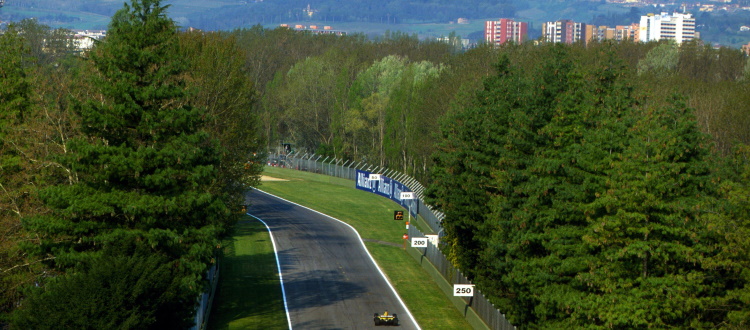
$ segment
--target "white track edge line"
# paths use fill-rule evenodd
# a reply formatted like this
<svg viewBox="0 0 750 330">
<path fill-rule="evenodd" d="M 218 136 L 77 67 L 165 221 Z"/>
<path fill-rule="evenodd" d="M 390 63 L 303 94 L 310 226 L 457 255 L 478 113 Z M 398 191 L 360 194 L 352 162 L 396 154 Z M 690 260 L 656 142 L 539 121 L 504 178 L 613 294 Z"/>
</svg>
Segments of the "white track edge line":
<svg viewBox="0 0 750 330">
<path fill-rule="evenodd" d="M 247 215 L 252 217 L 261 222 L 266 228 L 268 230 L 274 251 L 281 288 L 284 305 L 287 321 L 289 328 L 289 330 L 293 329 L 290 316 L 285 290 L 280 264 L 279 258 L 273 233 L 267 223 L 261 219 L 249 213 L 246 213 Z"/>
<path fill-rule="evenodd" d="M 284 201 L 314 212 L 339 222 L 349 227 L 357 236 L 359 240 L 361 245 L 370 258 L 370 259 L 375 265 L 382 277 L 386 282 L 404 309 L 411 319 L 418 330 L 421 330 L 421 328 L 400 296 L 377 263 L 372 255 L 371 255 L 359 233 L 354 227 L 343 221 L 326 214 L 310 208 L 285 199 L 259 189 L 255 188 L 254 190 L 274 197 Z M 286 307 L 286 299 L 285 301 L 285 309 Z M 278 256 L 277 261 L 278 263 Z M 283 290 L 283 284 L 282 287 Z M 291 324 L 290 327 L 291 330 Z"/>
</svg>

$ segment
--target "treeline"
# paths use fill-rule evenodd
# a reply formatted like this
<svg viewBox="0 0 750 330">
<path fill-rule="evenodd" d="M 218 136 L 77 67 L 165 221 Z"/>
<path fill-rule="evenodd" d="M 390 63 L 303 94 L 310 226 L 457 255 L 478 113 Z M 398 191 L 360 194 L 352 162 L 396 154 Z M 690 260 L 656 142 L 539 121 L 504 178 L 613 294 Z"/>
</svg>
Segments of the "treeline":
<svg viewBox="0 0 750 330">
<path fill-rule="evenodd" d="M 250 59 L 248 64 L 255 68 L 255 81 L 261 93 L 260 111 L 269 147 L 273 148 L 283 142 L 292 143 L 296 152 L 315 153 L 347 159 L 362 160 L 400 170 L 427 182 L 435 148 L 434 141 L 439 132 L 439 118 L 468 102 L 476 90 L 482 86 L 482 79 L 495 73 L 498 55 L 513 49 L 528 67 L 541 66 L 545 58 L 524 58 L 524 54 L 537 48 L 533 43 L 496 49 L 482 46 L 462 53 L 448 43 L 419 41 L 411 35 L 387 34 L 381 40 L 369 41 L 360 36 L 337 37 L 308 35 L 282 29 L 266 30 L 257 28 L 234 31 L 239 43 L 261 55 Z M 715 153 L 729 155 L 735 142 L 748 143 L 750 138 L 745 128 L 750 122 L 747 95 L 748 59 L 741 52 L 727 48 L 715 49 L 697 42 L 679 46 L 669 43 L 629 43 L 607 45 L 626 68 L 637 71 L 638 87 L 662 98 L 673 93 L 685 94 L 687 105 L 693 108 L 702 131 L 711 135 Z M 601 45 L 588 47 L 570 46 L 584 58 L 597 52 Z M 272 54 L 273 62 L 262 60 Z"/>
<path fill-rule="evenodd" d="M 258 134 L 258 117 L 249 110 L 258 99 L 254 88 L 244 69 L 244 54 L 232 39 L 195 33 L 180 33 L 158 0 L 134 0 L 114 16 L 105 39 L 86 54 L 76 54 L 64 33 L 28 20 L 10 25 L 0 36 L 0 194 L 0 327 L 27 329 L 80 328 L 184 328 L 191 327 L 199 295 L 206 289 L 205 273 L 220 255 L 220 239 L 238 219 L 246 190 L 257 183 L 265 144 Z"/>
</svg>

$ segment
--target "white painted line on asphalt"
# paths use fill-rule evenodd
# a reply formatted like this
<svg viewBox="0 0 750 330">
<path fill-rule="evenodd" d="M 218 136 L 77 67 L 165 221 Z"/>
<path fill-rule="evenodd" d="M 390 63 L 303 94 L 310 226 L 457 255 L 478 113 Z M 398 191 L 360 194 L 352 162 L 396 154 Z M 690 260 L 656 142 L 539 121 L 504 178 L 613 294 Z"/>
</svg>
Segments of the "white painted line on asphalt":
<svg viewBox="0 0 750 330">
<path fill-rule="evenodd" d="M 264 224 L 267 229 L 269 233 L 274 251 L 275 259 L 276 259 L 277 269 L 279 276 L 281 286 L 282 294 L 286 316 L 289 328 L 289 330 L 293 330 L 288 307 L 285 289 L 279 259 L 275 242 L 273 234 L 269 226 L 261 219 L 249 213 L 246 213 L 247 215 L 252 217 Z"/>
<path fill-rule="evenodd" d="M 418 330 L 421 330 L 421 328 L 401 298 L 371 254 L 370 253 L 360 235 L 356 229 L 347 223 L 326 214 L 302 205 L 290 201 L 280 197 L 261 190 L 256 188 L 255 190 L 274 197 L 289 203 L 303 208 L 319 214 L 339 222 L 349 227 L 357 236 L 362 247 L 368 255 L 370 259 L 375 265 L 382 277 L 388 285 Z M 284 298 L 285 304 L 286 309 L 286 298 Z M 279 267 L 279 272 L 281 276 L 281 271 Z M 278 255 L 277 257 L 277 265 L 278 263 Z M 282 285 L 282 292 L 283 290 L 283 283 Z M 255 218 L 259 220 L 258 218 L 253 216 Z M 290 330 L 291 328 L 291 322 L 290 324 Z"/>
</svg>

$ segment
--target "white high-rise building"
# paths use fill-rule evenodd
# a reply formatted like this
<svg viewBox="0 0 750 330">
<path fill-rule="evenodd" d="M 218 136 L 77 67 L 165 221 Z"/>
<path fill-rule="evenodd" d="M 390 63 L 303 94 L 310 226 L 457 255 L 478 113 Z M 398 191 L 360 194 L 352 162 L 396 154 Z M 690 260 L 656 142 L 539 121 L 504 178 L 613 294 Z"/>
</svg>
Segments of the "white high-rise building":
<svg viewBox="0 0 750 330">
<path fill-rule="evenodd" d="M 679 44 L 683 42 L 692 40 L 696 38 L 695 21 L 691 14 L 682 14 L 676 13 L 672 14 L 662 13 L 659 15 L 649 14 L 646 16 L 641 16 L 639 31 L 639 40 L 643 42 L 654 41 L 665 39 L 673 40 Z"/>
<path fill-rule="evenodd" d="M 586 23 L 577 23 L 571 20 L 564 19 L 566 20 L 562 20 L 551 22 L 545 22 L 542 26 L 542 36 L 544 41 L 556 43 L 564 43 L 571 44 L 583 40 L 585 41 Z"/>
</svg>

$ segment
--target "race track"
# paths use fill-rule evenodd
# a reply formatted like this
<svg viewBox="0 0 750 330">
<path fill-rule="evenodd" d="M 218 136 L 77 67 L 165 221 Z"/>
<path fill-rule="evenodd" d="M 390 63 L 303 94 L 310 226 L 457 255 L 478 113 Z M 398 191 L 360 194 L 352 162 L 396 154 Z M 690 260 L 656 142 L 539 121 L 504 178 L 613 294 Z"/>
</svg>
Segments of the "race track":
<svg viewBox="0 0 750 330">
<path fill-rule="evenodd" d="M 385 329 L 390 327 L 374 327 L 373 314 L 387 310 L 398 315 L 400 323 L 399 329 L 420 329 L 372 260 L 356 232 L 348 225 L 321 214 L 259 191 L 254 191 L 246 195 L 250 206 L 247 213 L 266 223 L 273 235 L 279 260 L 291 325 L 295 329 Z"/>
</svg>

